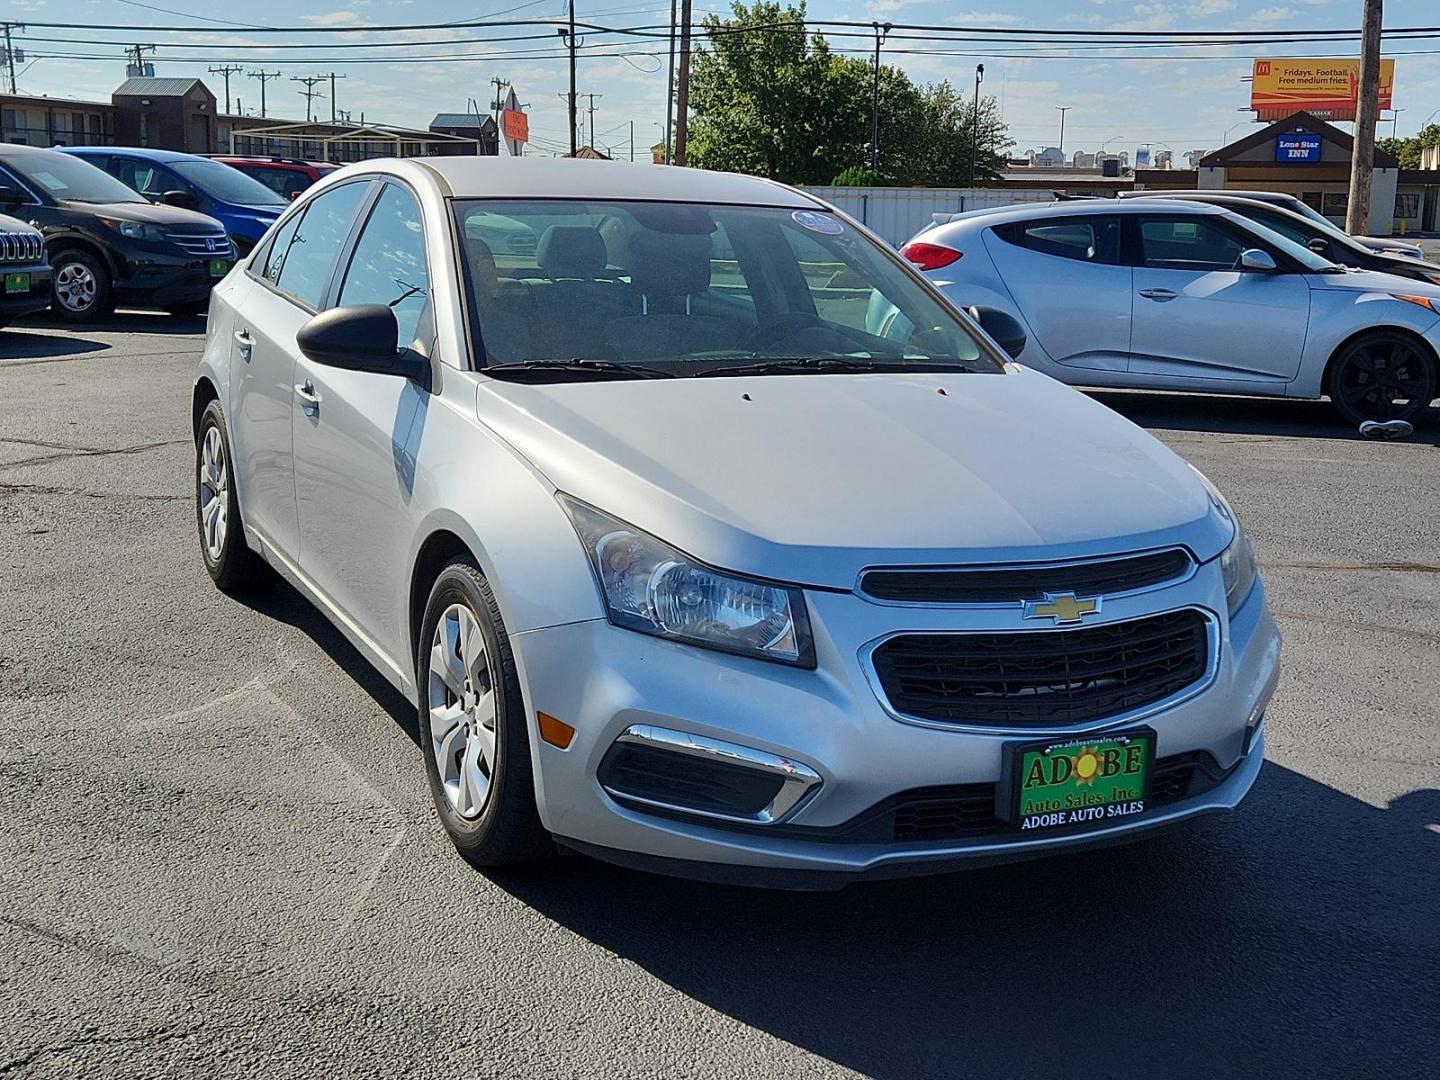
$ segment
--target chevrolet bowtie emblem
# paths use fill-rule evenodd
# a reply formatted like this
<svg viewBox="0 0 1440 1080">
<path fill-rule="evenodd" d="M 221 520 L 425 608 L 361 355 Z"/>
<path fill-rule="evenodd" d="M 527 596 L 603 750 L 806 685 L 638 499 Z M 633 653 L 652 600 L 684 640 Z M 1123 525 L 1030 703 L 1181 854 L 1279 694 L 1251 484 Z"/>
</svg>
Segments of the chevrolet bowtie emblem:
<svg viewBox="0 0 1440 1080">
<path fill-rule="evenodd" d="M 1100 608 L 1100 597 L 1079 598 L 1072 592 L 1054 594 L 1046 593 L 1042 600 L 1033 600 L 1025 602 L 1024 619 L 1051 618 L 1057 624 L 1080 623 L 1085 616 L 1099 612 Z"/>
</svg>

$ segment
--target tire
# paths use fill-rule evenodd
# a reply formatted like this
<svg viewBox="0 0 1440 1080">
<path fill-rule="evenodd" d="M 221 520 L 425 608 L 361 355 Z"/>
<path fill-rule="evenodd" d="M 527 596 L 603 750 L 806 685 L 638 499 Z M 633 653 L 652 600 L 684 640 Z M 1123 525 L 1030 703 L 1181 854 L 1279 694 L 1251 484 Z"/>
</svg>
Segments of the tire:
<svg viewBox="0 0 1440 1080">
<path fill-rule="evenodd" d="M 50 306 L 60 318 L 73 323 L 91 323 L 108 317 L 113 313 L 114 303 L 110 271 L 100 258 L 84 250 L 72 249 L 60 252 L 53 261 L 52 301 Z"/>
<path fill-rule="evenodd" d="M 180 304 L 169 305 L 164 309 L 171 315 L 177 317 L 196 317 L 208 313 L 209 299 Z"/>
<path fill-rule="evenodd" d="M 1437 394 L 1437 376 L 1435 359 L 1426 346 L 1413 337 L 1399 331 L 1379 330 L 1359 336 L 1345 345 L 1333 358 L 1327 378 L 1326 390 L 1334 407 L 1353 427 L 1367 420 L 1405 420 L 1413 423 L 1428 407 Z"/>
<path fill-rule="evenodd" d="M 545 858 L 555 849 L 537 814 L 526 711 L 509 642 L 490 585 L 468 557 L 451 561 L 436 578 L 424 612 L 417 651 L 418 723 L 427 779 L 440 823 L 458 852 L 474 866 L 488 868 Z"/>
<path fill-rule="evenodd" d="M 271 576 L 268 567 L 248 546 L 235 490 L 228 433 L 219 401 L 211 401 L 202 414 L 196 440 L 195 469 L 195 498 L 197 530 L 205 568 L 217 588 L 226 593 L 253 591 L 270 584 Z"/>
</svg>

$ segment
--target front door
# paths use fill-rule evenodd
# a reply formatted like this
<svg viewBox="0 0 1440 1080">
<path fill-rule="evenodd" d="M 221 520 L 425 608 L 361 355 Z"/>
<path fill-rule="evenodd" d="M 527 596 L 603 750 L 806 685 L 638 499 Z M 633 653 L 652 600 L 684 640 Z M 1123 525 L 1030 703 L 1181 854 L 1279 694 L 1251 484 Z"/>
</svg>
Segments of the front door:
<svg viewBox="0 0 1440 1080">
<path fill-rule="evenodd" d="M 1288 382 L 1297 375 L 1303 351 L 1309 315 L 1309 287 L 1303 273 L 1286 271 L 1262 272 L 1239 269 L 1242 251 L 1260 246 L 1256 239 L 1218 215 L 1148 215 L 1137 219 L 1136 265 L 1133 280 L 1133 318 L 1129 372 L 1180 380 L 1216 380 L 1227 384 Z"/>
<path fill-rule="evenodd" d="M 398 376 L 328 367 L 301 356 L 294 379 L 305 397 L 292 415 L 301 537 L 300 564 L 306 575 L 387 653 L 408 639 L 403 591 L 396 589 L 396 567 L 405 556 L 411 531 L 408 516 L 430 397 L 427 389 Z M 393 181 L 385 183 L 337 280 L 335 305 L 385 304 L 395 312 L 402 349 L 428 337 L 429 279 L 420 205 L 409 189 Z"/>
</svg>

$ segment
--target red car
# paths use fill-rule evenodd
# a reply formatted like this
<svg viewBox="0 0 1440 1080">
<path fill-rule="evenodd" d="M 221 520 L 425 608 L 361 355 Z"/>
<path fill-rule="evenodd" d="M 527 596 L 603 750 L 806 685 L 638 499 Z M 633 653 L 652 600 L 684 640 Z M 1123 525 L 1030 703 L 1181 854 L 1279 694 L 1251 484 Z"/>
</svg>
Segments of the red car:
<svg viewBox="0 0 1440 1080">
<path fill-rule="evenodd" d="M 264 184 L 288 200 L 293 198 L 326 175 L 340 167 L 334 163 L 306 161 L 297 159 L 227 156 L 215 155 L 213 159 L 231 166 Z"/>
</svg>

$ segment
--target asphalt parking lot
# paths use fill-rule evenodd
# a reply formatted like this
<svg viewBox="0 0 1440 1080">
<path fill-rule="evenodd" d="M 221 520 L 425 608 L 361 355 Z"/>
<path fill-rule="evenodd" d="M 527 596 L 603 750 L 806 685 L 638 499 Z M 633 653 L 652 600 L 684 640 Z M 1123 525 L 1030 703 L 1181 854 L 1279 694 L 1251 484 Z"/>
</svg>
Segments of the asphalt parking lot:
<svg viewBox="0 0 1440 1080">
<path fill-rule="evenodd" d="M 412 709 L 307 605 L 283 585 L 247 605 L 215 592 L 200 565 L 192 520 L 189 391 L 204 322 L 121 314 L 104 328 L 73 333 L 41 320 L 0 335 L 0 1024 L 0 1076 L 880 1077 L 1345 1077 L 1431 1074 L 1440 1051 L 1440 704 L 1440 422 L 1432 415 L 1408 442 L 1364 443 L 1319 404 L 1128 394 L 1101 396 L 1199 466 L 1227 492 L 1254 535 L 1286 647 L 1285 677 L 1268 719 L 1268 763 L 1242 811 L 1134 846 L 831 894 L 764 893 L 648 877 L 575 858 L 485 877 L 454 856 L 431 818 Z"/>
</svg>

